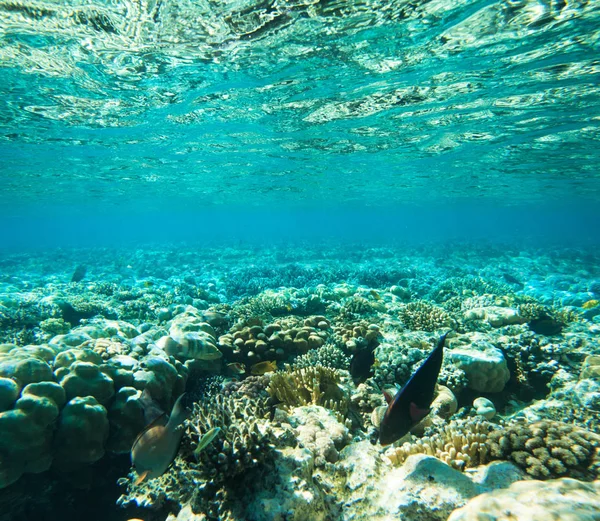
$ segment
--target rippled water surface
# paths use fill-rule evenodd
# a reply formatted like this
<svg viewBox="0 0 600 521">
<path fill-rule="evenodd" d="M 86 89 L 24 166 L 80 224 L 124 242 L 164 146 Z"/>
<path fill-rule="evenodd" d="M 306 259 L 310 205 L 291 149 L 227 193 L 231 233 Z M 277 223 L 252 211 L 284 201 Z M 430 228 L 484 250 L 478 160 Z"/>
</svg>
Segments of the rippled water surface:
<svg viewBox="0 0 600 521">
<path fill-rule="evenodd" d="M 482 200 L 504 205 L 600 199 L 600 2 L 596 0 L 450 1 L 226 1 L 144 0 L 130 1 L 2 0 L 0 4 L 0 202 L 5 209 L 120 205 L 150 208 L 173 204 L 191 208 L 218 205 L 358 204 L 376 206 L 410 202 Z"/>
</svg>

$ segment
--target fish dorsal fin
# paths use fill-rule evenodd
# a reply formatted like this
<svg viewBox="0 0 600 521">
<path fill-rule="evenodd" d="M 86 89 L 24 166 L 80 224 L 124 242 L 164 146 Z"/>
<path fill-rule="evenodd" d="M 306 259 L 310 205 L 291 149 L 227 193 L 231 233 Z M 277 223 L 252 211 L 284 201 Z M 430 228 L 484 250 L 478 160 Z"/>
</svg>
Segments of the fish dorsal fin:
<svg viewBox="0 0 600 521">
<path fill-rule="evenodd" d="M 186 393 L 184 393 L 179 396 L 174 405 L 168 422 L 166 426 L 167 429 L 174 430 L 186 420 L 189 416 L 191 412 L 185 405 L 183 405 L 182 401 Z"/>
<path fill-rule="evenodd" d="M 163 413 L 145 427 L 142 430 L 138 435 L 132 445 L 132 451 L 133 451 L 141 438 L 146 432 L 153 428 L 157 426 L 165 426 L 168 419 L 166 413 Z"/>
<path fill-rule="evenodd" d="M 388 405 L 392 402 L 394 397 L 393 396 L 390 391 L 386 390 L 384 390 L 383 393 L 385 400 Z"/>
<path fill-rule="evenodd" d="M 410 402 L 410 415 L 411 419 L 414 423 L 418 423 L 420 421 L 426 416 L 428 415 L 431 409 L 429 408 L 424 409 L 418 407 L 414 402 Z"/>
</svg>

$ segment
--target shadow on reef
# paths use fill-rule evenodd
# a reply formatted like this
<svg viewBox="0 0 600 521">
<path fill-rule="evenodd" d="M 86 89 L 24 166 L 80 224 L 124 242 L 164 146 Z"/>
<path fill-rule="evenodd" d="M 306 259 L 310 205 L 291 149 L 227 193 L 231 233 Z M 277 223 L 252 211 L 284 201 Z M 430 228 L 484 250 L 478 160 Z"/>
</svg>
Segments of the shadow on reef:
<svg viewBox="0 0 600 521">
<path fill-rule="evenodd" d="M 117 507 L 115 503 L 121 492 L 116 480 L 128 472 L 130 465 L 129 454 L 122 455 L 108 455 L 97 463 L 70 474 L 66 474 L 55 471 L 39 474 L 26 474 L 16 483 L 0 491 L 0 521 L 30 521 L 34 519 L 42 519 L 46 521 L 62 520 L 111 521 L 125 521 L 133 516 L 131 511 Z M 161 511 L 152 512 L 156 517 L 146 517 L 146 521 L 164 520 L 168 514 Z"/>
</svg>

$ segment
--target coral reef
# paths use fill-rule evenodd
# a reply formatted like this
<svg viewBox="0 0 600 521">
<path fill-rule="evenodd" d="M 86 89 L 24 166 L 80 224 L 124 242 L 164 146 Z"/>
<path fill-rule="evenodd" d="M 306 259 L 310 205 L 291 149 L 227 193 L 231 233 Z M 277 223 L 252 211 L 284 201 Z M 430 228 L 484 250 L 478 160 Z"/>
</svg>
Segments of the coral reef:
<svg viewBox="0 0 600 521">
<path fill-rule="evenodd" d="M 467 468 L 472 468 L 490 461 L 490 450 L 487 444 L 488 436 L 495 429 L 494 425 L 484 421 L 469 419 L 465 420 L 454 420 L 447 424 L 439 431 L 417 440 L 413 443 L 405 442 L 402 446 L 388 449 L 385 453 L 385 457 L 394 465 L 402 465 L 408 457 L 414 454 L 426 454 L 437 458 L 454 468 L 462 471 Z"/>
<path fill-rule="evenodd" d="M 188 449 L 182 451 L 183 457 L 188 459 L 197 458 L 197 463 L 189 462 L 190 468 L 203 478 L 218 483 L 222 483 L 267 459 L 272 446 L 272 432 L 267 418 L 268 412 L 266 400 L 253 400 L 243 396 L 239 397 L 214 395 L 204 403 L 194 405 L 193 414 L 186 423 L 186 432 L 191 442 Z M 206 448 L 192 456 L 187 451 L 194 451 L 200 438 L 207 432 L 216 427 L 220 428 L 219 434 Z"/>
<path fill-rule="evenodd" d="M 339 452 L 350 440 L 348 428 L 337 420 L 333 411 L 315 405 L 293 408 L 286 419 L 296 430 L 297 440 L 300 446 L 309 450 L 313 455 L 316 466 L 323 466 L 326 462 L 333 463 L 337 462 L 339 458 Z"/>
<path fill-rule="evenodd" d="M 333 327 L 333 344 L 347 353 L 354 353 L 357 349 L 364 348 L 369 348 L 374 349 L 379 345 L 380 329 L 377 325 L 362 320 L 360 321 L 353 321 L 348 323 L 336 324 Z"/>
<path fill-rule="evenodd" d="M 251 325 L 237 324 L 231 328 L 230 332 L 219 337 L 219 345 L 227 360 L 243 363 L 248 367 L 259 362 L 269 360 L 276 360 L 280 361 L 289 360 L 312 349 L 316 349 L 324 345 L 327 338 L 327 331 L 329 327 L 329 321 L 323 316 L 309 317 L 303 321 L 291 319 L 285 320 L 263 326 L 261 322 Z"/>
<path fill-rule="evenodd" d="M 0 408 L 0 487 L 9 495 L 33 482 L 78 481 L 120 460 L 120 476 L 126 475 L 132 441 L 146 425 L 144 391 L 148 391 L 159 410 L 170 411 L 174 398 L 185 390 L 189 401 L 196 401 L 177 459 L 163 476 L 133 487 L 133 474 L 120 482 L 130 488 L 119 503 L 130 506 L 132 517 L 164 519 L 169 512 L 181 518 L 269 521 L 276 519 L 302 520 L 418 518 L 439 521 L 474 496 L 527 476 L 545 479 L 564 476 L 592 479 L 599 475 L 597 429 L 600 425 L 599 333 L 597 260 L 583 265 L 577 252 L 550 256 L 491 248 L 473 255 L 459 245 L 441 254 L 355 247 L 321 252 L 310 247 L 282 250 L 266 245 L 256 249 L 204 247 L 199 250 L 100 252 L 69 263 L 59 274 L 60 258 L 46 259 L 43 269 L 30 257 L 0 259 Z M 386 408 L 382 394 L 404 384 L 430 352 L 438 333 L 451 328 L 432 412 L 412 430 L 411 442 L 385 452 L 375 441 L 377 420 Z M 351 355 L 363 347 L 374 351 L 373 376 L 356 386 L 346 372 Z M 71 284 L 72 269 L 79 264 L 88 266 L 85 279 Z M 219 428 L 215 438 L 195 456 L 199 441 L 213 428 Z M 271 364 L 265 375 L 253 365 L 261 361 Z"/>
<path fill-rule="evenodd" d="M 272 376 L 268 389 L 269 394 L 283 406 L 290 408 L 307 405 L 319 405 L 335 411 L 344 416 L 348 409 L 349 397 L 339 385 L 342 376 L 338 370 L 321 366 L 314 366 L 283 372 L 277 372 Z"/>
<path fill-rule="evenodd" d="M 328 367 L 334 369 L 342 369 L 347 370 L 350 363 L 350 358 L 340 349 L 333 345 L 325 345 L 317 349 L 308 351 L 308 352 L 296 358 L 293 365 L 296 368 L 306 368 L 319 365 L 319 366 Z"/>
<path fill-rule="evenodd" d="M 408 303 L 400 310 L 399 315 L 402 322 L 407 329 L 414 330 L 418 330 L 432 332 L 445 327 L 452 327 L 455 321 L 444 309 L 429 302 L 422 300 Z"/>
<path fill-rule="evenodd" d="M 490 434 L 488 443 L 490 455 L 494 458 L 512 461 L 522 468 L 531 476 L 538 479 L 546 479 L 564 476 L 567 472 L 571 476 L 588 478 L 598 474 L 598 450 L 600 446 L 600 435 L 594 433 L 570 424 L 546 421 L 542 421 L 531 424 L 525 423 L 516 423 Z"/>
<path fill-rule="evenodd" d="M 472 340 L 470 344 L 465 345 L 461 347 L 455 347 L 456 343 L 452 343 L 452 351 L 448 352 L 448 356 L 455 366 L 464 371 L 468 382 L 468 387 L 478 392 L 496 393 L 502 391 L 510 376 L 506 361 L 502 352 L 490 343 L 484 340 Z"/>
</svg>

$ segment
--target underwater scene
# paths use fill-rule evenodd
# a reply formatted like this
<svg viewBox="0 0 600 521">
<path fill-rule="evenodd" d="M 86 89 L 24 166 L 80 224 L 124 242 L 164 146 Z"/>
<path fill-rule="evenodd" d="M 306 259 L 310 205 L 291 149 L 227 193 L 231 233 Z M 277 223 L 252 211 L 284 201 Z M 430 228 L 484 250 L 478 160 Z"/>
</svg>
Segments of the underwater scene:
<svg viewBox="0 0 600 521">
<path fill-rule="evenodd" d="M 600 521 L 600 0 L 0 0 L 0 521 Z"/>
</svg>

